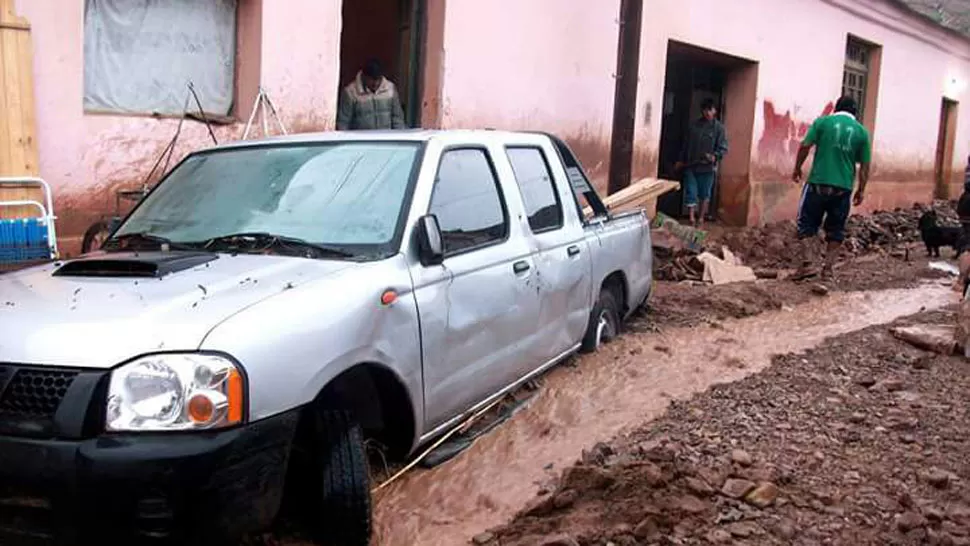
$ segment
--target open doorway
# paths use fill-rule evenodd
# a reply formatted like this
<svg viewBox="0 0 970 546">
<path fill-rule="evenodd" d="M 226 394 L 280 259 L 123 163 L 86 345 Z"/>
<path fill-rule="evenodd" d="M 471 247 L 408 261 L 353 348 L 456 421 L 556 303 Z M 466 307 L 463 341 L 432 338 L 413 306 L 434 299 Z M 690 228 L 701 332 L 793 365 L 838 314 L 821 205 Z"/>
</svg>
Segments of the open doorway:
<svg viewBox="0 0 970 546">
<path fill-rule="evenodd" d="M 397 86 L 408 126 L 415 127 L 419 125 L 420 113 L 420 94 L 419 84 L 421 73 L 420 53 L 422 40 L 425 0 L 347 0 L 342 3 L 342 28 L 340 50 L 340 80 L 337 92 L 353 81 L 357 73 L 369 58 L 377 58 L 381 63 L 387 78 Z"/>
<path fill-rule="evenodd" d="M 750 190 L 749 171 L 757 86 L 757 63 L 752 61 L 671 40 L 668 44 L 658 168 L 658 178 L 681 180 L 682 176 L 675 168 L 687 138 L 690 124 L 701 116 L 701 104 L 709 98 L 718 105 L 719 118 L 725 126 L 730 150 L 719 167 L 710 209 L 712 215 L 733 224 L 745 224 Z M 658 203 L 658 210 L 669 216 L 679 218 L 686 215 L 683 189 L 662 196 Z"/>
<path fill-rule="evenodd" d="M 940 122 L 936 154 L 934 184 L 934 196 L 939 199 L 950 199 L 950 184 L 953 178 L 953 168 L 958 102 L 943 98 L 941 106 Z"/>
</svg>

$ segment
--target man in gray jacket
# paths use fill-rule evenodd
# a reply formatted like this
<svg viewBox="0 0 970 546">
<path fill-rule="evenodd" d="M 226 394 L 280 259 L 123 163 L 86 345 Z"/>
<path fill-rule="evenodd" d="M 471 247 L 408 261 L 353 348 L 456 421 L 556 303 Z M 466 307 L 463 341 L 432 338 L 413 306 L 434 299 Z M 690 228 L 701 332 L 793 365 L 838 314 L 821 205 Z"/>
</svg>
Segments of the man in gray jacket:
<svg viewBox="0 0 970 546">
<path fill-rule="evenodd" d="M 690 125 L 688 136 L 682 149 L 678 167 L 684 169 L 684 194 L 691 224 L 695 227 L 701 226 L 706 218 L 713 189 L 718 165 L 728 150 L 728 143 L 723 125 L 716 119 L 717 111 L 716 103 L 711 99 L 706 99 L 701 106 L 702 116 Z M 701 209 L 698 214 L 698 203 Z"/>
<path fill-rule="evenodd" d="M 385 77 L 380 63 L 373 59 L 368 61 L 352 83 L 344 88 L 340 97 L 337 119 L 337 130 L 358 130 L 401 129 L 406 128 L 401 102 L 395 85 Z"/>
</svg>

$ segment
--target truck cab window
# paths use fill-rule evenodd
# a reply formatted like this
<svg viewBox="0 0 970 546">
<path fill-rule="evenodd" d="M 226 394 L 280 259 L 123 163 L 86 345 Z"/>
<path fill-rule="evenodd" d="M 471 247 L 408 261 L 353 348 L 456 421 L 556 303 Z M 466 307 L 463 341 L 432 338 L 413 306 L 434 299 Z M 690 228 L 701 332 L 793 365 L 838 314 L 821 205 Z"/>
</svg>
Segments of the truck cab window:
<svg viewBox="0 0 970 546">
<path fill-rule="evenodd" d="M 560 229 L 563 225 L 563 211 L 545 158 L 541 150 L 537 148 L 522 147 L 508 148 L 507 152 L 521 194 L 531 230 L 535 233 Z"/>
<path fill-rule="evenodd" d="M 491 244 L 505 239 L 508 233 L 507 215 L 494 171 L 485 151 L 480 149 L 461 149 L 448 151 L 443 154 L 431 200 L 430 213 L 437 217 L 442 233 L 446 255 L 451 255 Z"/>
</svg>

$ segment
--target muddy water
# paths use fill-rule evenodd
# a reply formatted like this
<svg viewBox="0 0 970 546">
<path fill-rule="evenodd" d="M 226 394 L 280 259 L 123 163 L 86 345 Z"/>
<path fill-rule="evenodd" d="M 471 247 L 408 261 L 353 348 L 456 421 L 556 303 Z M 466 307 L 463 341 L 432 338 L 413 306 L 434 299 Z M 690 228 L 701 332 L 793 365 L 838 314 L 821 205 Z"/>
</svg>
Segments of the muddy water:
<svg viewBox="0 0 970 546">
<path fill-rule="evenodd" d="M 382 546 L 438 545 L 445 546 L 467 544 L 471 536 L 505 521 L 537 494 L 538 484 L 577 459 L 582 450 L 660 414 L 672 399 L 682 399 L 717 383 L 737 380 L 767 367 L 773 354 L 803 351 L 818 344 L 828 337 L 883 323 L 926 309 L 934 309 L 956 301 L 956 295 L 948 286 L 929 284 L 913 289 L 833 294 L 796 307 L 708 327 L 672 330 L 656 334 L 627 335 L 598 353 L 578 360 L 576 368 L 562 367 L 547 375 L 543 388 L 530 406 L 454 460 L 431 471 L 413 471 L 377 498 L 375 544 Z"/>
</svg>

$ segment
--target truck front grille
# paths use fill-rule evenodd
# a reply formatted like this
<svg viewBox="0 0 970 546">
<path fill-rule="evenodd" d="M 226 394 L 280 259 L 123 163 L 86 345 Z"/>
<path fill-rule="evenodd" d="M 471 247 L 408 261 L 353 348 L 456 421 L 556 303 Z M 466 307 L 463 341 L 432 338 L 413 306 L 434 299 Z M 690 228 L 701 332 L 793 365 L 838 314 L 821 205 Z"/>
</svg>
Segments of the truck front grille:
<svg viewBox="0 0 970 546">
<path fill-rule="evenodd" d="M 6 416 L 36 418 L 53 418 L 68 390 L 78 373 L 70 371 L 0 365 L 0 416 Z"/>
</svg>

